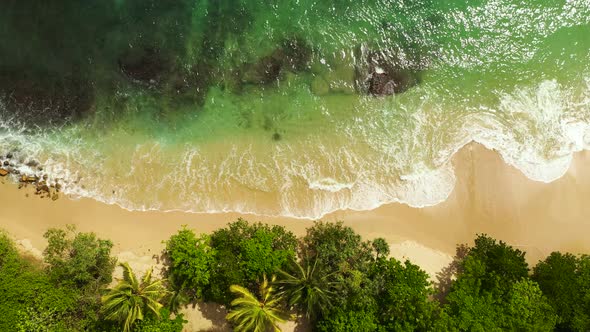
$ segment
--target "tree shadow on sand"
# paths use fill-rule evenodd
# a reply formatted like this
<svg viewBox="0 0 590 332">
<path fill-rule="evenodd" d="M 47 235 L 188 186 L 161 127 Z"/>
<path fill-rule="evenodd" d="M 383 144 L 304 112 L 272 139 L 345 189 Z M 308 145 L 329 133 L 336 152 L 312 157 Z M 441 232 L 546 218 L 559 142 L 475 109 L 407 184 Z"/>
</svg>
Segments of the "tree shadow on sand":
<svg viewBox="0 0 590 332">
<path fill-rule="evenodd" d="M 214 303 L 209 303 L 200 302 L 191 305 L 193 308 L 198 307 L 198 310 L 202 313 L 203 317 L 211 321 L 214 326 L 201 332 L 223 332 L 232 331 L 231 327 L 227 322 L 225 318 L 228 312 L 224 307 L 218 304 Z"/>
<path fill-rule="evenodd" d="M 452 284 L 456 277 L 461 271 L 462 267 L 461 266 L 463 261 L 468 254 L 469 248 L 467 244 L 462 244 L 457 246 L 455 255 L 451 263 L 446 267 L 436 274 L 436 280 L 434 283 L 435 293 L 433 297 L 441 303 L 445 302 L 446 297 L 450 291 Z"/>
</svg>

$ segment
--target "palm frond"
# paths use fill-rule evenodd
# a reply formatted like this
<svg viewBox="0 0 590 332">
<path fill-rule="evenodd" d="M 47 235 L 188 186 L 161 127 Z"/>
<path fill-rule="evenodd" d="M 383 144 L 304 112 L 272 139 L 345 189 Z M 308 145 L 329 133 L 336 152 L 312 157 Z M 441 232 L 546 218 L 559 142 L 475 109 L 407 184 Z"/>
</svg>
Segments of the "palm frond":
<svg viewBox="0 0 590 332">
<path fill-rule="evenodd" d="M 247 289 L 241 286 L 233 285 L 230 287 L 230 291 L 239 296 L 231 302 L 232 309 L 225 318 L 235 323 L 235 331 L 247 331 L 264 332 L 271 328 L 276 331 L 280 331 L 277 324 L 284 322 L 290 318 L 283 310 L 282 305 L 281 296 L 277 295 L 274 287 L 275 277 L 273 276 L 270 281 L 263 275 L 263 280 L 259 288 L 259 294 L 260 298 L 258 298 Z"/>
<path fill-rule="evenodd" d="M 106 319 L 118 321 L 123 325 L 123 331 L 127 332 L 131 330 L 136 320 L 143 320 L 145 311 L 148 311 L 159 317 L 162 304 L 158 302 L 165 296 L 166 291 L 162 284 L 163 280 L 152 280 L 152 269 L 148 270 L 141 279 L 141 285 L 138 281 L 135 274 L 127 263 L 121 263 L 120 265 L 123 269 L 123 279 L 105 295 L 101 297 L 102 306 L 101 311 Z"/>
</svg>

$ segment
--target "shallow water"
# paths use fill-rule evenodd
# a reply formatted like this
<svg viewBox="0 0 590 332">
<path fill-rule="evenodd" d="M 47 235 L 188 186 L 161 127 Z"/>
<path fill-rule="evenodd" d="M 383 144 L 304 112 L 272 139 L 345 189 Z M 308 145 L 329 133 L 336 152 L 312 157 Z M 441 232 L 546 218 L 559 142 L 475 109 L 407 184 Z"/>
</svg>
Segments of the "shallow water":
<svg viewBox="0 0 590 332">
<path fill-rule="evenodd" d="M 3 94 L 0 136 L 0 153 L 12 152 L 24 163 L 35 159 L 43 165 L 43 171 L 22 165 L 18 167 L 59 180 L 72 196 L 87 197 L 133 209 L 181 210 L 195 212 L 232 211 L 314 218 L 338 209 L 369 209 L 388 202 L 402 202 L 415 206 L 433 205 L 447 198 L 455 183 L 450 158 L 462 146 L 473 140 L 500 151 L 505 160 L 534 180 L 551 181 L 565 173 L 574 151 L 589 148 L 590 132 L 590 0 L 557 1 L 332 1 L 276 1 L 266 4 L 255 1 L 159 1 L 120 0 L 95 4 L 31 4 L 8 1 L 0 12 L 0 89 Z M 409 77 L 408 86 L 393 95 L 374 96 L 367 92 L 372 68 L 368 59 L 376 52 L 387 65 Z"/>
</svg>

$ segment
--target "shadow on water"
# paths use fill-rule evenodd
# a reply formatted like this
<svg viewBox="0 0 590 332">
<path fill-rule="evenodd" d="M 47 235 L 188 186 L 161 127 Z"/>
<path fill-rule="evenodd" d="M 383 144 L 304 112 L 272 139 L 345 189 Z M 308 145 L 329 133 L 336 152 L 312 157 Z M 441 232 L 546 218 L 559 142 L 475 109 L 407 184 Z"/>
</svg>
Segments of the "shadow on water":
<svg viewBox="0 0 590 332">
<path fill-rule="evenodd" d="M 166 94 L 187 94 L 190 89 L 198 100 L 204 96 L 210 84 L 215 82 L 217 59 L 222 52 L 227 34 L 236 33 L 248 24 L 248 16 L 244 9 L 227 1 L 157 1 L 134 0 L 85 2 L 59 1 L 44 2 L 30 1 L 5 1 L 0 6 L 0 91 L 6 106 L 4 118 L 10 117 L 24 123 L 38 125 L 62 124 L 71 120 L 77 120 L 92 114 L 95 94 L 110 93 L 122 86 L 129 85 L 133 88 Z M 191 54 L 197 54 L 195 64 L 187 62 L 187 38 L 191 38 Z M 194 46 L 200 36 L 202 41 Z"/>
<path fill-rule="evenodd" d="M 54 1 L 46 2 L 9 0 L 0 5 L 0 94 L 6 108 L 0 111 L 3 120 L 10 119 L 33 127 L 59 125 L 98 116 L 99 122 L 109 122 L 133 112 L 140 112 L 147 118 L 165 124 L 168 118 L 178 120 L 177 113 L 193 112 L 205 104 L 208 91 L 214 86 L 239 95 L 246 90 L 272 88 L 288 73 L 309 75 L 310 65 L 315 49 L 301 28 L 264 27 L 265 31 L 253 30 L 260 12 L 273 12 L 277 9 L 270 5 L 245 1 L 133 0 L 103 1 Z M 373 74 L 364 91 L 376 96 L 402 92 L 416 83 L 416 79 L 405 71 L 378 63 L 385 74 Z M 252 60 L 251 55 L 257 50 L 239 48 L 234 56 L 228 46 L 235 42 L 241 46 L 255 32 L 265 34 L 275 28 L 279 30 L 266 47 L 269 51 Z M 128 104 L 138 100 L 127 96 L 139 95 L 151 100 L 152 107 L 139 108 Z M 388 39 L 386 31 L 392 33 L 403 30 L 382 22 L 383 38 Z M 293 8 L 285 1 L 279 6 L 283 16 Z M 352 5 L 345 1 L 337 8 L 344 9 Z M 280 133 L 275 133 L 271 138 L 276 141 L 281 139 Z M 325 17 L 331 17 L 326 7 Z"/>
</svg>

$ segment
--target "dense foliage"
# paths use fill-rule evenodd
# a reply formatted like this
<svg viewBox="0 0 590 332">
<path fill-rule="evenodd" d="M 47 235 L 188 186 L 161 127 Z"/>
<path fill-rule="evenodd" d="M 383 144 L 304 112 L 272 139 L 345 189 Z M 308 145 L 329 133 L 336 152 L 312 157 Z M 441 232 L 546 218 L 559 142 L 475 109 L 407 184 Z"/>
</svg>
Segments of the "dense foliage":
<svg viewBox="0 0 590 332">
<path fill-rule="evenodd" d="M 175 298 L 176 300 L 182 291 L 191 300 L 201 299 L 204 293 L 209 286 L 210 282 L 211 270 L 215 261 L 215 252 L 210 245 L 210 240 L 208 236 L 204 235 L 197 237 L 194 232 L 185 227 L 176 234 L 172 236 L 166 243 L 165 253 L 169 261 L 167 276 L 177 294 Z"/>
<path fill-rule="evenodd" d="M 112 258 L 110 254 L 113 244 L 110 240 L 106 240 L 98 239 L 94 233 L 77 233 L 74 226 L 67 226 L 66 230 L 53 228 L 49 229 L 44 235 L 48 242 L 48 245 L 44 252 L 44 257 L 45 261 L 48 265 L 48 272 L 50 277 L 58 284 L 73 283 L 73 285 L 81 288 L 89 286 L 98 287 L 106 285 L 111 282 L 113 269 L 116 263 L 116 259 Z"/>
<path fill-rule="evenodd" d="M 166 293 L 162 280 L 153 279 L 152 275 L 153 269 L 149 269 L 140 280 L 138 279 L 130 266 L 126 263 L 119 264 L 123 270 L 123 279 L 116 286 L 109 290 L 101 299 L 103 305 L 102 310 L 105 319 L 114 321 L 122 325 L 124 332 L 129 332 L 137 321 L 143 320 L 144 316 L 148 314 L 160 318 L 160 310 L 164 307 L 160 302 Z"/>
<path fill-rule="evenodd" d="M 277 294 L 274 286 L 275 278 L 268 281 L 265 275 L 263 275 L 263 280 L 259 288 L 258 297 L 245 288 L 237 285 L 230 286 L 230 291 L 238 296 L 231 304 L 232 310 L 227 316 L 228 320 L 234 323 L 234 330 L 237 332 L 264 332 L 269 330 L 269 327 L 276 331 L 281 331 L 277 324 L 286 322 L 289 317 L 282 305 L 282 298 L 280 294 Z"/>
<path fill-rule="evenodd" d="M 532 278 L 539 284 L 540 288 L 558 314 L 557 330 L 570 331 L 586 331 L 590 330 L 590 256 L 586 255 L 579 257 L 566 253 L 553 252 L 545 260 L 541 262 L 534 268 Z"/>
<path fill-rule="evenodd" d="M 461 265 L 461 270 L 451 288 L 450 293 L 445 297 L 448 304 L 444 306 L 445 313 L 443 322 L 446 327 L 467 331 L 512 330 L 545 331 L 551 330 L 555 326 L 556 316 L 554 311 L 540 290 L 538 284 L 530 279 L 528 273 L 528 266 L 524 258 L 524 253 L 484 235 L 480 235 L 475 241 L 475 246 L 469 250 Z"/>
<path fill-rule="evenodd" d="M 270 226 L 259 223 L 250 224 L 242 218 L 225 228 L 215 231 L 211 237 L 211 246 L 216 252 L 216 261 L 212 268 L 211 282 L 207 299 L 217 302 L 228 304 L 234 298 L 229 289 L 231 285 L 242 285 L 252 291 L 256 291 L 264 275 L 273 275 L 295 257 L 297 239 L 292 233 L 279 226 Z"/>
<path fill-rule="evenodd" d="M 295 314 L 308 322 L 313 331 L 504 331 L 585 331 L 590 329 L 590 257 L 554 252 L 530 271 L 523 252 L 485 235 L 478 235 L 473 246 L 460 245 L 450 273 L 438 275 L 438 286 L 434 287 L 429 276 L 416 265 L 389 257 L 389 244 L 383 239 L 365 241 L 349 227 L 339 223 L 316 222 L 300 240 L 282 227 L 253 223 L 240 219 L 209 235 L 199 235 L 185 226 L 165 242 L 165 280 L 152 275 L 150 270 L 139 280 L 128 264 L 122 263 L 123 277 L 113 288 L 108 289 L 115 263 L 111 253 L 112 243 L 91 233 L 79 233 L 73 227 L 49 230 L 44 234 L 49 243 L 44 252 L 43 261 L 21 254 L 7 235 L 0 232 L 0 327 L 0 331 L 95 331 L 181 332 L 185 322 L 178 310 L 188 302 L 209 301 L 225 304 L 230 311 L 227 317 L 235 330 L 254 331 L 279 330 L 281 322 Z"/>
<path fill-rule="evenodd" d="M 107 243 L 99 239 L 92 233 L 77 233 L 70 227 L 68 231 L 52 230 L 48 231 L 49 246 L 44 254 L 45 264 L 32 257 L 22 256 L 17 250 L 15 245 L 6 234 L 0 234 L 0 291 L 3 295 L 0 299 L 0 331 L 79 331 L 91 329 L 98 319 L 100 305 L 98 287 L 111 279 L 113 260 L 110 256 L 110 244 L 100 248 L 100 243 Z"/>
</svg>

